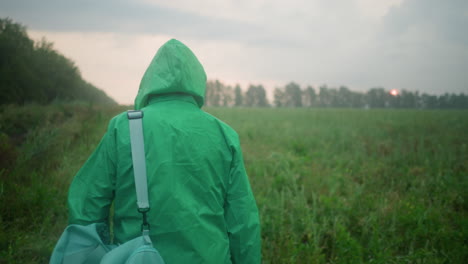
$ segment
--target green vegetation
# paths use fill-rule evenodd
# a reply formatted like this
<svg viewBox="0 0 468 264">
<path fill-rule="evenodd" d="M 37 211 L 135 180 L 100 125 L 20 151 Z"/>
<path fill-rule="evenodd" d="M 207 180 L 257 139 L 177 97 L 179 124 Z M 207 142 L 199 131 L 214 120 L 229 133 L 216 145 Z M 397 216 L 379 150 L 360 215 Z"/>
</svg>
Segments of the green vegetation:
<svg viewBox="0 0 468 264">
<path fill-rule="evenodd" d="M 303 89 L 297 83 L 291 82 L 283 87 L 274 88 L 272 105 L 276 107 L 314 107 L 329 108 L 333 107 L 346 108 L 391 108 L 410 109 L 414 108 L 421 109 L 468 109 L 468 96 L 462 93 L 458 94 L 453 94 L 445 93 L 439 96 L 405 90 L 399 91 L 395 90 L 387 91 L 382 87 L 372 88 L 365 93 L 352 91 L 347 86 L 340 86 L 339 88 L 329 87 L 325 85 L 320 86 L 317 92 L 311 85 Z M 270 107 L 265 89 L 262 85 L 250 85 L 244 94 L 238 84 L 234 88 L 219 81 L 207 81 L 206 100 L 206 106 L 265 107 Z"/>
<path fill-rule="evenodd" d="M 261 213 L 264 260 L 269 263 L 464 263 L 468 257 L 466 239 L 468 235 L 467 200 L 468 176 L 468 116 L 466 111 L 427 111 L 308 109 L 213 109 L 212 113 L 230 123 L 240 134 L 248 171 Z"/>
<path fill-rule="evenodd" d="M 124 109 L 111 107 L 102 108 L 89 104 L 73 103 L 71 104 L 54 104 L 45 106 L 34 104 L 22 106 L 0 106 L 0 263 L 47 263 L 52 249 L 67 222 L 66 196 L 68 187 L 73 176 L 91 153 L 105 131 L 107 122 L 110 117 Z"/>
<path fill-rule="evenodd" d="M 56 101 L 81 101 L 96 102 L 102 104 L 115 104 L 115 102 L 102 91 L 82 79 L 79 71 L 72 61 L 54 50 L 52 44 L 44 40 L 36 43 L 28 37 L 25 27 L 10 20 L 10 19 L 0 19 L 0 104 L 12 104 L 37 103 L 44 104 Z"/>
<path fill-rule="evenodd" d="M 324 109 L 329 107 L 374 108 L 468 108 L 468 96 L 449 94 L 438 96 L 403 91 L 397 96 L 391 96 L 382 88 L 371 89 L 365 94 L 353 92 L 344 86 L 338 89 L 321 86 L 317 95 L 311 86 L 303 90 L 295 82 L 275 90 L 274 103 L 277 109 L 255 108 L 208 108 L 209 112 L 233 126 L 240 134 L 247 169 L 260 212 L 262 227 L 263 263 L 465 263 L 468 258 L 468 137 L 468 116 L 466 111 L 362 110 Z M 0 19 L 0 164 L 0 263 L 47 263 L 53 247 L 67 223 L 66 196 L 71 179 L 99 142 L 111 117 L 124 110 L 104 93 L 82 79 L 78 70 L 71 61 L 56 51 L 45 40 L 35 44 L 27 35 L 24 27 L 7 19 Z M 269 106 L 263 85 L 251 85 L 244 94 L 238 85 L 234 89 L 217 81 L 208 83 L 206 105 L 219 106 Z M 297 109 L 291 107 L 309 107 Z"/>
<path fill-rule="evenodd" d="M 467 204 L 468 174 L 468 116 L 466 111 L 371 110 L 304 109 L 207 108 L 209 112 L 225 121 L 236 129 L 240 135 L 248 172 L 261 215 L 264 263 L 465 263 L 468 258 L 468 208 Z M 22 107 L 9 106 L 0 108 L 0 152 L 2 165 L 0 175 L 0 263 L 45 263 L 55 243 L 66 224 L 66 193 L 71 179 L 97 144 L 105 130 L 107 121 L 125 107 L 106 108 L 83 104 L 54 104 L 49 106 L 29 105 Z"/>
</svg>

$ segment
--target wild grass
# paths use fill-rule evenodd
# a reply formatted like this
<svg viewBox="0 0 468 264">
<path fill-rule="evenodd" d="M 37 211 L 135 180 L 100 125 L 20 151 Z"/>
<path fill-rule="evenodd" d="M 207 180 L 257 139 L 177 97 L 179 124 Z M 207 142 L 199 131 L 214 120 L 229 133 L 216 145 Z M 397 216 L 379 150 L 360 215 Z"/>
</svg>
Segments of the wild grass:
<svg viewBox="0 0 468 264">
<path fill-rule="evenodd" d="M 264 263 L 465 263 L 468 258 L 468 220 L 467 216 L 468 158 L 468 111 L 297 109 L 207 108 L 208 112 L 220 118 L 237 130 L 240 136 L 247 170 L 260 212 L 262 231 L 262 254 Z M 2 107 L 0 113 L 0 181 L 0 263 L 47 263 L 50 252 L 66 224 L 66 193 L 72 177 L 94 149 L 105 130 L 109 118 L 126 108 L 104 108 L 80 104 L 57 104 L 49 106 Z"/>
<path fill-rule="evenodd" d="M 0 112 L 0 247 L 0 263 L 47 263 L 54 246 L 67 221 L 66 197 L 69 184 L 73 176 L 91 153 L 105 131 L 108 118 L 120 110 L 116 108 L 102 108 L 85 103 L 63 104 L 57 103 L 52 105 L 44 106 L 34 104 L 21 107 L 10 105 L 1 107 Z"/>
<path fill-rule="evenodd" d="M 265 263 L 465 263 L 468 259 L 468 220 L 467 216 L 468 164 L 468 113 L 464 111 L 370 110 L 308 109 L 219 109 L 208 109 L 213 114 L 224 120 L 238 131 L 241 139 L 247 169 L 260 211 L 262 227 L 263 257 Z"/>
</svg>

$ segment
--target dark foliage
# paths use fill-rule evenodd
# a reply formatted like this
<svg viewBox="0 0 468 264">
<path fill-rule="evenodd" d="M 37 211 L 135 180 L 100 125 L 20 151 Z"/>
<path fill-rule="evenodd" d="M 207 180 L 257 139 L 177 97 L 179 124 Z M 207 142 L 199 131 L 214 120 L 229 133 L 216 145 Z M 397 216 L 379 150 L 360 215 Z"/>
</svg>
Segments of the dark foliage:
<svg viewBox="0 0 468 264">
<path fill-rule="evenodd" d="M 328 108 L 332 107 L 343 108 L 390 108 L 413 109 L 468 109 L 468 96 L 462 93 L 458 94 L 452 94 L 446 93 L 439 96 L 405 90 L 398 91 L 394 94 L 380 87 L 370 89 L 365 93 L 352 91 L 347 86 L 342 86 L 337 89 L 323 85 L 316 91 L 311 85 L 303 89 L 296 83 L 291 82 L 283 87 L 278 87 L 273 90 L 273 106 L 278 107 L 321 107 Z M 255 86 L 250 84 L 247 91 L 243 93 L 239 85 L 235 85 L 234 94 L 232 87 L 225 85 L 221 82 L 217 80 L 214 82 L 208 80 L 206 98 L 207 106 L 233 106 L 262 107 L 269 106 L 268 100 L 265 89 L 262 85 Z M 234 103 L 230 98 L 235 97 Z"/>
<path fill-rule="evenodd" d="M 53 49 L 53 44 L 43 40 L 36 43 L 28 37 L 25 27 L 7 18 L 0 20 L 0 104 L 16 104 L 35 103 L 46 104 L 56 101 L 85 101 L 108 104 L 115 104 L 115 101 L 109 97 L 102 91 L 98 89 L 91 84 L 83 80 L 78 69 L 73 62 Z"/>
</svg>

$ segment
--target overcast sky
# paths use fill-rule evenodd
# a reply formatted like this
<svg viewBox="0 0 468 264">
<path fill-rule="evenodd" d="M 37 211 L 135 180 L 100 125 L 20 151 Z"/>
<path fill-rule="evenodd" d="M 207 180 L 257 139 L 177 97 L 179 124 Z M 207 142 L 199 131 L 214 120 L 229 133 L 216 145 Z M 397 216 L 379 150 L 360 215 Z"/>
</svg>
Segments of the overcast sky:
<svg viewBox="0 0 468 264">
<path fill-rule="evenodd" d="M 84 78 L 103 90 L 120 103 L 131 104 L 137 92 L 141 77 L 159 47 L 169 39 L 176 38 L 190 47 L 204 66 L 209 79 L 218 79 L 228 84 L 239 83 L 245 91 L 248 84 L 263 84 L 270 93 L 276 88 L 294 80 L 303 87 L 310 85 L 316 88 L 323 84 L 334 87 L 344 85 L 355 91 L 365 91 L 373 87 L 383 87 L 387 89 L 403 89 L 438 94 L 445 92 L 468 93 L 468 1 L 464 0 L 242 0 L 99 0 L 76 0 L 72 1 L 56 0 L 0 0 L 0 17 L 9 17 L 27 27 L 30 37 L 37 40 L 43 37 L 54 43 L 54 47 L 77 64 Z"/>
</svg>

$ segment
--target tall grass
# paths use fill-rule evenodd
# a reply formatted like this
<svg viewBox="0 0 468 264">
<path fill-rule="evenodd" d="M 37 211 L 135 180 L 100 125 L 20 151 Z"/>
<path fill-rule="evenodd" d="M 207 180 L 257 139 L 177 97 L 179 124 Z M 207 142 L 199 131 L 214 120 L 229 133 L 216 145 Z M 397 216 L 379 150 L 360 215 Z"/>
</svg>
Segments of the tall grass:
<svg viewBox="0 0 468 264">
<path fill-rule="evenodd" d="M 467 216 L 468 164 L 468 111 L 458 111 L 295 109 L 246 109 L 208 108 L 207 111 L 227 122 L 238 131 L 251 184 L 259 207 L 262 227 L 262 251 L 264 263 L 465 263 L 468 258 L 468 220 Z M 3 107 L 0 113 L 0 152 L 2 165 L 0 173 L 0 263 L 46 263 L 53 246 L 66 224 L 66 194 L 70 180 L 97 144 L 105 130 L 108 119 L 125 108 L 100 108 L 87 105 L 56 105 L 51 106 Z"/>
<path fill-rule="evenodd" d="M 212 113 L 233 126 L 240 134 L 246 165 L 261 214 L 264 263 L 465 263 L 468 259 L 468 220 L 467 216 L 468 164 L 468 115 L 467 111 L 364 110 L 315 109 L 208 109 Z"/>
<path fill-rule="evenodd" d="M 48 263 L 51 251 L 64 227 L 67 221 L 66 197 L 69 184 L 73 176 L 94 148 L 105 131 L 108 118 L 119 110 L 114 108 L 101 108 L 84 103 L 66 104 L 57 103 L 49 106 L 29 105 L 21 107 L 15 106 L 3 106 L 0 110 L 0 202 L 0 263 Z"/>
</svg>

